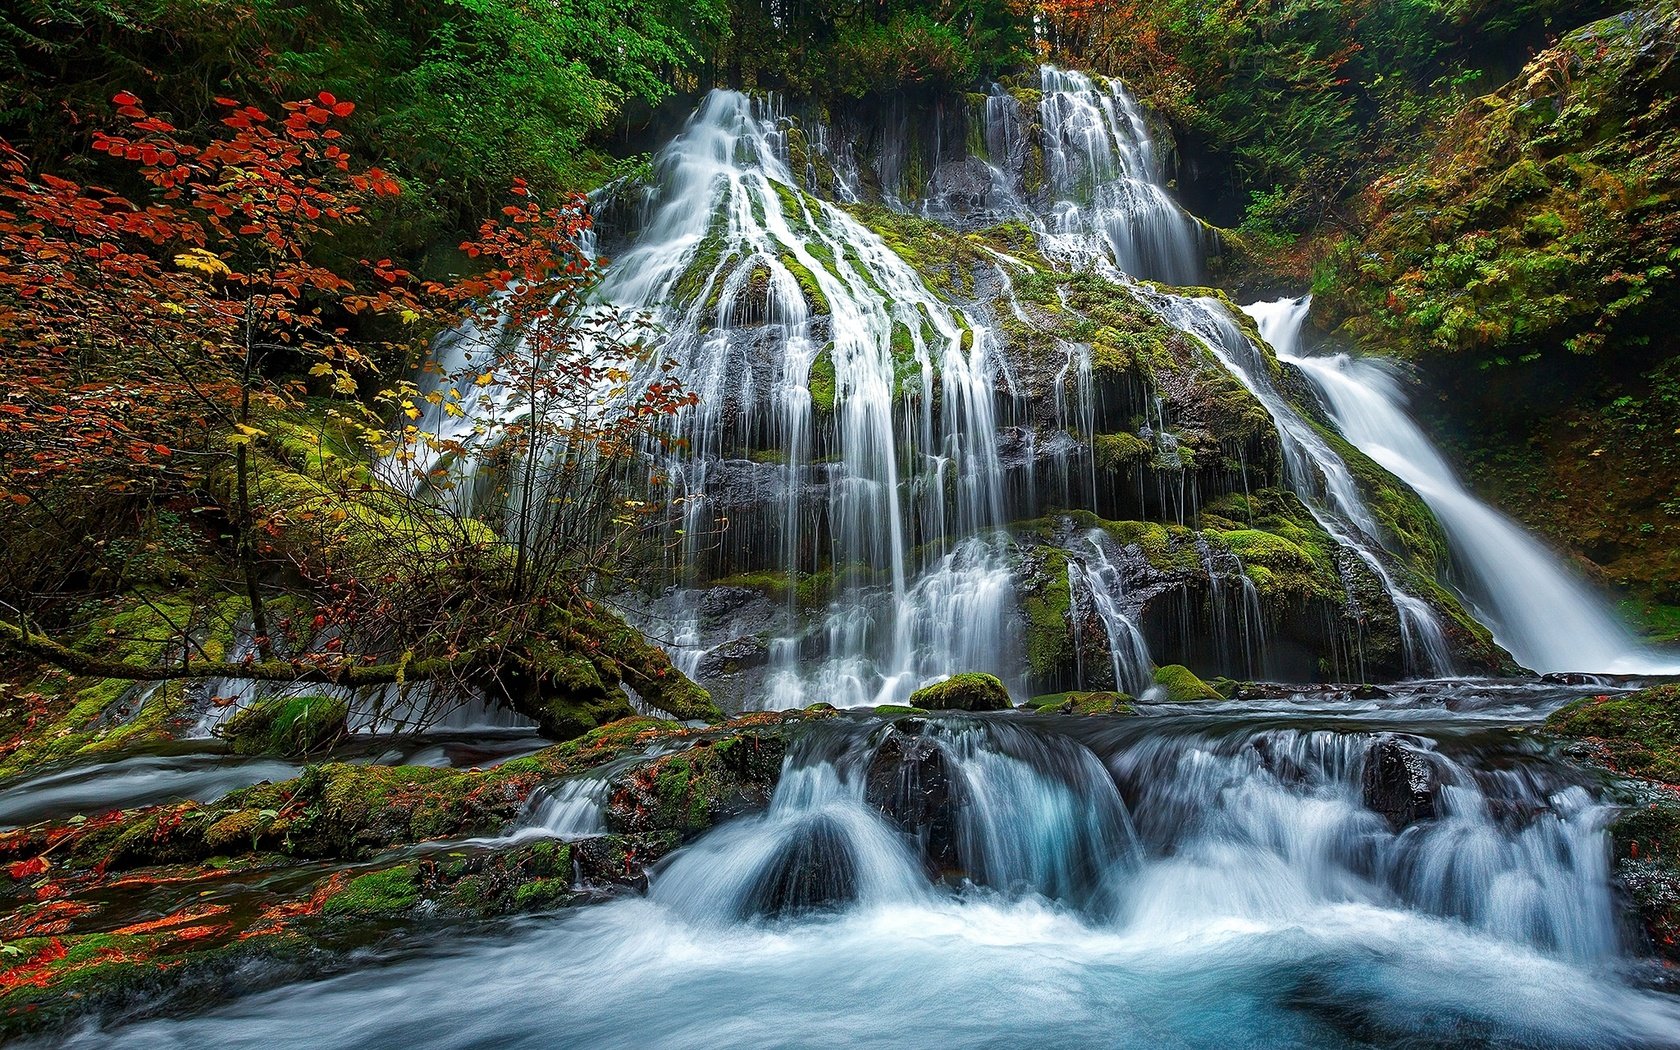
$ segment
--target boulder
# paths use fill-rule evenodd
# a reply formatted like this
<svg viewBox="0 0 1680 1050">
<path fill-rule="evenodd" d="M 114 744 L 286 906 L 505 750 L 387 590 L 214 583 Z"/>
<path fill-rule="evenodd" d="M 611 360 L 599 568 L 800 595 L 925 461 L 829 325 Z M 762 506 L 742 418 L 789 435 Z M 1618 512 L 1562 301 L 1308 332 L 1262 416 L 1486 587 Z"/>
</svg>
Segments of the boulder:
<svg viewBox="0 0 1680 1050">
<path fill-rule="evenodd" d="M 960 788 L 943 751 L 930 739 L 901 731 L 895 726 L 877 748 L 868 767 L 865 780 L 865 801 L 883 813 L 895 826 L 917 840 L 926 863 L 935 874 L 957 868 L 955 817 Z"/>
<path fill-rule="evenodd" d="M 1159 667 L 1154 676 L 1155 684 L 1163 690 L 1165 700 L 1169 702 L 1189 702 L 1224 699 L 1220 693 L 1203 681 L 1186 667 L 1174 664 Z"/>
<path fill-rule="evenodd" d="M 1367 752 L 1362 780 L 1364 805 L 1385 818 L 1391 827 L 1398 830 L 1420 821 L 1435 819 L 1439 815 L 1438 798 L 1441 785 L 1437 768 L 1422 751 L 1394 737 L 1377 741 Z"/>
<path fill-rule="evenodd" d="M 1005 710 L 1012 706 L 1007 689 L 996 676 L 980 673 L 961 673 L 924 687 L 913 693 L 908 700 L 909 706 L 934 711 L 967 711 L 972 712 Z"/>
<path fill-rule="evenodd" d="M 843 828 L 829 816 L 818 814 L 802 822 L 781 845 L 776 855 L 760 872 L 742 904 L 743 915 L 783 916 L 842 903 L 855 899 L 858 892 L 856 863 Z"/>
</svg>

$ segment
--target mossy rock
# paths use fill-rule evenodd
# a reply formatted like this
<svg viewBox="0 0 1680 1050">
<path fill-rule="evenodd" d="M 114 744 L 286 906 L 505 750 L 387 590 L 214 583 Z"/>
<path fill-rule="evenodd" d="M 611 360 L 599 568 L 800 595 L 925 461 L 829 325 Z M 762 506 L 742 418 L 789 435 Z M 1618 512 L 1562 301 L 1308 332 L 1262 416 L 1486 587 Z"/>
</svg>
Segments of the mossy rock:
<svg viewBox="0 0 1680 1050">
<path fill-rule="evenodd" d="M 1578 701 L 1552 714 L 1545 724 L 1549 731 L 1581 741 L 1590 762 L 1616 774 L 1610 789 L 1623 811 L 1610 827 L 1617 872 L 1654 946 L 1669 958 L 1680 960 L 1680 791 L 1674 786 L 1680 782 L 1680 684 L 1668 684 L 1628 694 L 1595 696 Z"/>
<path fill-rule="evenodd" d="M 345 698 L 314 695 L 272 697 L 262 700 L 234 714 L 221 729 L 221 735 L 229 740 L 234 750 L 240 754 L 300 757 L 325 751 L 346 736 L 349 707 Z"/>
<path fill-rule="evenodd" d="M 1012 706 L 1007 688 L 997 677 L 989 674 L 968 672 L 955 675 L 917 690 L 909 698 L 909 705 L 932 711 L 966 711 L 971 712 L 1004 710 Z"/>
<path fill-rule="evenodd" d="M 1175 664 L 1159 667 L 1154 674 L 1155 685 L 1162 689 L 1164 698 L 1167 702 L 1180 703 L 1184 702 L 1215 701 L 1224 699 L 1217 691 L 1184 666 Z"/>
<path fill-rule="evenodd" d="M 418 866 L 412 862 L 391 868 L 362 875 L 351 881 L 345 888 L 326 900 L 322 908 L 323 913 L 332 916 L 393 916 L 407 912 L 419 902 L 420 896 L 416 881 Z"/>
<path fill-rule="evenodd" d="M 1088 715 L 1128 715 L 1136 712 L 1132 705 L 1134 698 L 1128 694 L 1110 691 L 1068 692 L 1045 694 L 1033 697 L 1026 706 L 1036 713 L 1046 714 L 1050 713 Z"/>
<path fill-rule="evenodd" d="M 1680 784 L 1680 684 L 1668 684 L 1632 693 L 1591 697 L 1572 704 L 1550 715 L 1545 727 L 1561 735 L 1592 740 L 1602 748 L 1610 766 L 1616 771 L 1670 784 Z"/>
</svg>

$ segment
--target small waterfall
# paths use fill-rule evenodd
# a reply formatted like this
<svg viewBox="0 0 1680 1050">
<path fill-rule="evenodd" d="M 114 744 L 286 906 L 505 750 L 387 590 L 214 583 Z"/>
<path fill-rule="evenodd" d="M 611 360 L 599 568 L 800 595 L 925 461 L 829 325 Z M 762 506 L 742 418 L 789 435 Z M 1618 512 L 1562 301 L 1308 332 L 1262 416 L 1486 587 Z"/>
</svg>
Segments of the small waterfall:
<svg viewBox="0 0 1680 1050">
<path fill-rule="evenodd" d="M 1311 300 L 1304 298 L 1245 306 L 1282 360 L 1299 367 L 1319 392 L 1338 428 L 1348 440 L 1411 487 L 1430 507 L 1448 537 L 1468 600 L 1502 645 L 1525 666 L 1540 672 L 1566 671 L 1659 674 L 1680 672 L 1680 659 L 1639 646 L 1600 595 L 1567 571 L 1557 556 L 1511 520 L 1475 497 L 1405 410 L 1405 398 L 1393 374 L 1379 361 L 1348 356 L 1308 357 L 1301 352 L 1300 336 Z"/>
<path fill-rule="evenodd" d="M 1094 530 L 1085 536 L 1085 550 L 1075 550 L 1068 561 L 1069 583 L 1075 602 L 1087 602 L 1104 627 L 1115 689 L 1140 697 L 1151 685 L 1153 666 L 1146 642 L 1134 621 L 1123 609 L 1124 582 L 1119 569 L 1110 559 L 1106 542 L 1100 530 Z M 1083 654 L 1080 662 L 1083 680 Z"/>
<path fill-rule="evenodd" d="M 1082 73 L 1045 66 L 1040 69 L 1041 100 L 1039 104 L 1045 183 L 1038 231 L 1047 253 L 1074 262 L 1101 256 L 1127 275 L 1181 285 L 1198 283 L 1203 272 L 1200 225 L 1176 205 L 1163 187 L 1164 179 L 1155 144 L 1136 102 L 1117 80 L 1101 86 Z M 987 119 L 1001 122 L 997 129 L 987 128 L 986 141 L 1010 142 L 1013 117 L 1007 105 L 987 106 Z"/>
<path fill-rule="evenodd" d="M 1120 751 L 1110 762 L 1122 784 L 1146 850 L 1166 852 L 1128 896 L 1131 920 L 1166 933 L 1177 924 L 1222 916 L 1281 921 L 1330 901 L 1391 903 L 1468 925 L 1500 940 L 1532 946 L 1583 962 L 1605 959 L 1621 950 L 1602 830 L 1614 811 L 1595 802 L 1582 788 L 1536 768 L 1505 770 L 1477 768 L 1442 754 L 1423 738 L 1289 729 L 1220 736 L 1152 736 Z M 1371 808 L 1383 785 L 1369 765 L 1399 749 L 1412 769 L 1432 801 L 1432 813 L 1394 826 Z"/>
<path fill-rule="evenodd" d="M 491 1029 L 508 1045 L 538 1048 L 560 1031 L 579 1044 L 700 1047 L 813 1041 L 897 1047 L 911 1027 L 949 1045 L 1089 1046 L 1094 1027 L 1122 1020 L 1140 1045 L 1371 1047 L 1450 1046 L 1600 1048 L 1674 1046 L 1680 1008 L 1622 940 L 1604 825 L 1611 815 L 1567 772 L 1508 734 L 1466 736 L 1456 723 L 1432 721 L 1445 694 L 1434 684 L 1384 709 L 1391 727 L 1278 728 L 1275 712 L 1160 713 L 1110 721 L 1017 716 L 826 720 L 792 743 L 768 812 L 727 822 L 674 854 L 652 873 L 649 892 L 516 924 L 451 948 L 398 953 L 374 972 L 362 967 L 211 1007 L 208 1016 L 155 1018 L 71 1036 L 77 1046 L 273 1045 L 291 1040 L 349 1049 L 422 1028 L 437 1045 L 471 1045 Z M 1533 694 L 1507 717 L 1531 724 L 1550 702 Z"/>
<path fill-rule="evenodd" d="M 1361 497 L 1345 462 L 1278 389 L 1261 349 L 1245 335 L 1218 300 L 1165 296 L 1159 299 L 1164 314 L 1203 343 L 1221 364 L 1253 394 L 1273 420 L 1283 449 L 1288 482 L 1319 523 L 1342 548 L 1353 553 L 1378 580 L 1394 606 L 1399 619 L 1407 669 L 1416 674 L 1436 675 L 1451 673 L 1451 654 L 1437 616 L 1429 605 L 1401 588 L 1379 554 L 1381 528 Z"/>
</svg>

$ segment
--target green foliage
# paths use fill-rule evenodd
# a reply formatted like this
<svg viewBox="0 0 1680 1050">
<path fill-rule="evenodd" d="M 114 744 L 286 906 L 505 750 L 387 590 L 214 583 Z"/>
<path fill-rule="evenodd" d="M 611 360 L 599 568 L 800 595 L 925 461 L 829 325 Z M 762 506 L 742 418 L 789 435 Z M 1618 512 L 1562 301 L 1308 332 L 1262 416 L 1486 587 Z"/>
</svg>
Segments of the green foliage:
<svg viewBox="0 0 1680 1050">
<path fill-rule="evenodd" d="M 740 85 L 779 88 L 817 97 L 855 97 L 908 87 L 962 88 L 1028 59 L 1031 30 L 1029 7 L 1006 0 L 890 0 L 879 2 L 852 0 L 820 4 L 735 0 L 729 6 L 727 28 L 710 38 L 711 79 Z"/>
<path fill-rule="evenodd" d="M 83 151 L 86 127 L 104 125 L 113 92 L 126 88 L 185 125 L 213 111 L 212 97 L 226 94 L 261 104 L 328 91 L 361 107 L 347 134 L 354 153 L 376 158 L 408 186 L 366 234 L 377 243 L 362 254 L 410 254 L 487 213 L 516 176 L 544 193 L 593 185 L 615 174 L 619 167 L 591 143 L 631 101 L 658 102 L 697 55 L 699 37 L 723 26 L 724 1 L 626 3 L 619 0 L 566 0 L 551 4 L 516 4 L 490 0 L 450 0 L 429 4 L 328 0 L 58 0 L 9 8 L 0 18 L 0 65 L 15 71 L 0 81 L 0 137 L 29 144 L 44 161 Z"/>
<path fill-rule="evenodd" d="M 1593 739 L 1601 745 L 1614 768 L 1621 772 L 1671 784 L 1680 784 L 1680 685 L 1670 684 L 1628 694 L 1596 696 L 1579 701 L 1551 715 L 1546 728 L 1563 735 Z"/>
<path fill-rule="evenodd" d="M 326 749 L 343 737 L 347 731 L 348 703 L 341 697 L 307 695 L 276 697 L 260 701 L 234 715 L 224 728 L 224 735 L 232 742 L 235 751 L 245 754 L 271 754 L 285 756 L 301 756 Z"/>
</svg>

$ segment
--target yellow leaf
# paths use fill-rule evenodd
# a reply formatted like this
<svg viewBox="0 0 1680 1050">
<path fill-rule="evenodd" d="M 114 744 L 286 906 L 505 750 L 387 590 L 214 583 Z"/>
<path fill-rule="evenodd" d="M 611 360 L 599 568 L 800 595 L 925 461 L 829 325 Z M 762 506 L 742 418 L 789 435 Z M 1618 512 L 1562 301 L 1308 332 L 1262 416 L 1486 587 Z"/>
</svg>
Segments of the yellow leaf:
<svg viewBox="0 0 1680 1050">
<path fill-rule="evenodd" d="M 420 320 L 421 315 L 413 310 L 406 309 L 401 312 L 400 317 L 403 323 L 412 324 Z"/>
<path fill-rule="evenodd" d="M 331 374 L 334 370 L 332 365 L 323 362 L 313 365 L 309 371 L 309 375 L 316 376 Z"/>
<path fill-rule="evenodd" d="M 486 372 L 478 376 L 475 380 L 475 384 L 480 387 L 488 386 L 492 383 L 494 378 L 492 373 Z"/>
<path fill-rule="evenodd" d="M 204 248 L 195 247 L 174 256 L 174 263 L 181 269 L 192 270 L 214 275 L 226 274 L 230 272 L 229 268 L 218 256 Z"/>
</svg>

